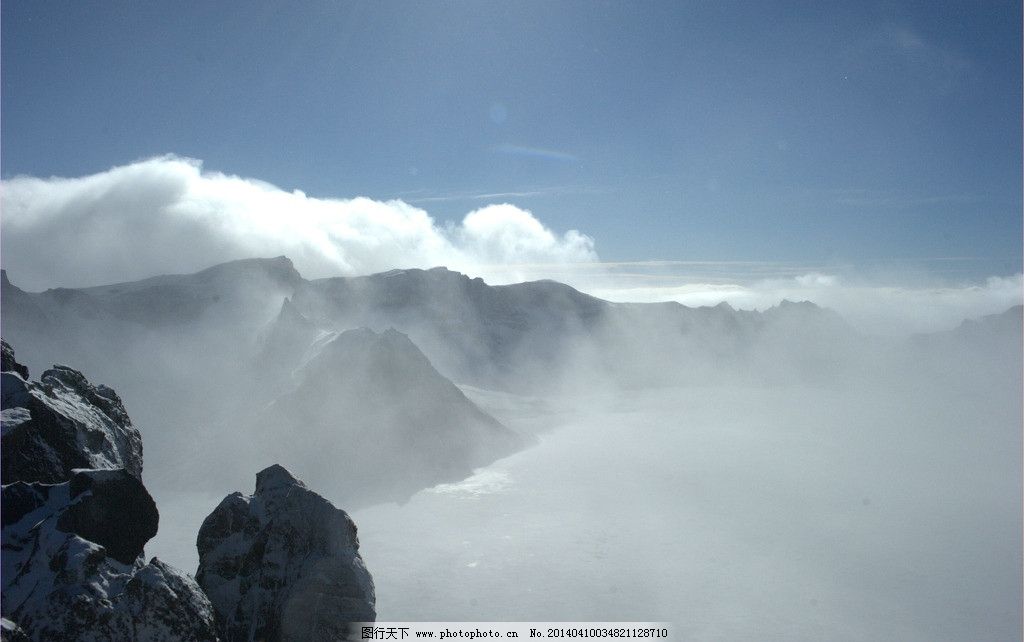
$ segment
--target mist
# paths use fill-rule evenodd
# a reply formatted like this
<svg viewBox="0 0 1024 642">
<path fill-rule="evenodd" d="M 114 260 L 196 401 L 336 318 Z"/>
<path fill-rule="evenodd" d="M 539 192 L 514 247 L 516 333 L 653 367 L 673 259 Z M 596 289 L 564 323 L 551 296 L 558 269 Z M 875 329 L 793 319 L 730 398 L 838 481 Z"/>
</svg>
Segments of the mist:
<svg viewBox="0 0 1024 642">
<path fill-rule="evenodd" d="M 792 358 L 808 349 L 798 324 L 791 324 L 770 355 L 776 367 L 753 374 L 705 358 L 695 363 L 674 350 L 676 369 L 700 374 L 636 389 L 575 373 L 575 392 L 551 398 L 471 391 L 471 396 L 510 427 L 540 433 L 540 444 L 481 470 L 467 481 L 427 489 L 403 506 L 379 506 L 357 511 L 367 562 L 381 565 L 380 583 L 394 583 L 397 603 L 382 606 L 382 617 L 619 620 L 649 617 L 672 621 L 681 639 L 1013 639 L 1020 634 L 1021 413 L 1019 329 L 1003 337 L 1006 342 L 986 353 L 972 337 L 936 336 L 939 346 L 884 347 L 853 357 L 868 341 L 854 339 L 841 360 Z M 655 372 L 672 368 L 670 358 L 646 363 Z"/>
<path fill-rule="evenodd" d="M 286 254 L 305 278 L 363 275 L 398 268 L 445 266 L 495 285 L 550 278 L 605 300 L 621 302 L 676 302 L 695 307 L 725 303 L 742 310 L 765 310 L 785 299 L 812 302 L 836 311 L 862 333 L 893 336 L 949 330 L 966 318 L 998 313 L 1021 302 L 1022 275 L 976 257 L 939 257 L 859 264 L 843 260 L 795 263 L 760 261 L 603 261 L 588 230 L 557 231 L 528 209 L 499 201 L 468 211 L 459 221 L 445 220 L 400 198 L 329 198 L 286 189 L 255 178 L 206 170 L 201 160 L 169 155 L 139 160 L 87 176 L 73 178 L 17 176 L 3 180 L 0 201 L 4 214 L 0 260 L 16 285 L 25 290 L 106 285 L 161 275 L 195 272 L 221 262 Z"/>
<path fill-rule="evenodd" d="M 368 620 L 431 624 L 655 622 L 674 640 L 1024 641 L 1024 220 L 1021 2 L 523 2 L 95 3 L 0 1 L 0 303 L 3 495 L 0 637 L 33 639 L 273 640 L 343 637 Z"/>
<path fill-rule="evenodd" d="M 199 163 L 170 157 L 136 163 L 83 179 L 5 180 L 3 332 L 33 373 L 62 362 L 117 390 L 144 438 L 146 484 L 160 506 L 161 526 L 146 552 L 189 571 L 198 565 L 195 537 L 204 518 L 230 491 L 250 492 L 255 472 L 277 463 L 354 516 L 383 620 L 669 621 L 683 639 L 1009 639 L 1020 635 L 1022 354 L 1021 274 L 969 280 L 811 265 L 603 264 L 584 233 L 555 234 L 525 209 L 488 205 L 447 226 L 401 201 L 319 200 L 247 179 L 202 171 Z M 130 253 L 123 238 L 161 238 L 168 252 Z M 270 249 L 295 255 L 252 259 Z M 72 244 L 85 252 L 70 262 Z"/>
<path fill-rule="evenodd" d="M 831 309 L 783 300 L 763 309 L 606 301 L 549 280 L 496 286 L 447 269 L 397 270 L 365 276 L 306 279 L 288 257 L 231 262 L 191 274 L 97 287 L 29 293 L 4 280 L 3 333 L 35 374 L 53 362 L 69 363 L 118 391 L 145 441 L 145 480 L 161 511 L 160 530 L 146 552 L 187 570 L 196 568 L 195 534 L 204 517 L 231 491 L 251 492 L 254 472 L 277 462 L 355 517 L 364 557 L 377 585 L 379 617 L 388 620 L 639 620 L 672 622 L 682 638 L 841 639 L 1007 639 L 1020 635 L 1021 565 L 1021 307 L 973 316 L 944 331 L 891 336 L 865 332 Z"/>
</svg>

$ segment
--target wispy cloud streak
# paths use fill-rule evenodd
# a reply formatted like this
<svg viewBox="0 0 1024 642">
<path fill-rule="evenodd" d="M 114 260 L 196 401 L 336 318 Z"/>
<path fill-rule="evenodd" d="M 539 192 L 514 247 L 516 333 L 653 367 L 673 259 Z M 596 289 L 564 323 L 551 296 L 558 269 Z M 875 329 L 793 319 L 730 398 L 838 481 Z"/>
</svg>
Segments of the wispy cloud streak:
<svg viewBox="0 0 1024 642">
<path fill-rule="evenodd" d="M 554 161 L 575 163 L 580 161 L 579 157 L 573 154 L 567 152 L 551 149 L 511 144 L 501 144 L 491 148 L 492 152 L 508 155 L 528 157 Z"/>
</svg>

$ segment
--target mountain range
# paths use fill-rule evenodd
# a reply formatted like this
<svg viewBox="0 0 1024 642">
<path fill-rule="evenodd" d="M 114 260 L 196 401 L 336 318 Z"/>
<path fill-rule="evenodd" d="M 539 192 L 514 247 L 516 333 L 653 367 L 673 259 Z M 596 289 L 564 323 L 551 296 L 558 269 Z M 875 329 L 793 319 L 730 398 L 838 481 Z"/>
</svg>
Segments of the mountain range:
<svg viewBox="0 0 1024 642">
<path fill-rule="evenodd" d="M 195 477 L 182 471 L 201 471 L 203 480 L 238 487 L 250 479 L 253 459 L 264 465 L 280 462 L 350 506 L 390 499 L 400 501 L 422 487 L 463 478 L 475 468 L 528 446 L 535 437 L 508 428 L 476 406 L 455 384 L 508 392 L 593 394 L 605 388 L 711 384 L 725 379 L 751 385 L 792 381 L 841 386 L 845 377 L 862 376 L 881 361 L 910 369 L 916 359 L 942 359 L 949 341 L 964 343 L 980 362 L 1005 353 L 1007 341 L 1020 343 L 1020 308 L 998 318 L 972 322 L 951 333 L 898 341 L 862 336 L 835 313 L 810 303 L 785 301 L 763 312 L 736 310 L 725 304 L 695 309 L 674 303 L 612 303 L 549 280 L 497 286 L 444 268 L 398 270 L 358 277 L 305 280 L 286 257 L 234 261 L 188 275 L 165 275 L 134 282 L 78 289 L 56 288 L 37 293 L 22 291 L 2 273 L 2 334 L 32 359 L 27 366 L 37 370 L 56 362 L 68 362 L 117 389 L 152 453 L 149 477 L 170 486 L 191 484 Z"/>
</svg>

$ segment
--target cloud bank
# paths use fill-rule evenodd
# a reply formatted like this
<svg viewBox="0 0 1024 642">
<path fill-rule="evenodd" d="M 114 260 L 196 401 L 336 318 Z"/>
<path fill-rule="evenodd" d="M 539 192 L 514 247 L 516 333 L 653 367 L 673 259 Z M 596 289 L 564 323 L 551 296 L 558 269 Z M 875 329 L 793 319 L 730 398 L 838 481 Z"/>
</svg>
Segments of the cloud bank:
<svg viewBox="0 0 1024 642">
<path fill-rule="evenodd" d="M 595 295 L 609 300 L 643 302 L 674 301 L 690 306 L 711 306 L 726 302 L 735 308 L 764 310 L 786 299 L 793 301 L 810 301 L 839 313 L 858 330 L 867 334 L 897 336 L 915 333 L 945 331 L 955 327 L 965 319 L 1000 313 L 1023 302 L 1024 280 L 1021 274 L 1002 277 L 988 277 L 983 284 L 963 285 L 884 285 L 845 281 L 837 275 L 813 272 L 785 278 L 754 279 L 746 281 L 707 283 L 679 278 L 675 284 L 667 277 L 655 285 L 640 286 L 618 282 L 613 278 L 597 279 L 589 290 Z"/>
<path fill-rule="evenodd" d="M 367 198 L 325 199 L 310 197 L 300 191 L 288 192 L 262 181 L 214 172 L 204 172 L 199 161 L 169 156 L 145 160 L 82 178 L 17 177 L 3 182 L 2 261 L 16 284 L 29 290 L 60 286 L 74 287 L 131 280 L 158 274 L 196 271 L 223 261 L 260 256 L 288 255 L 306 278 L 372 273 L 399 267 L 431 267 L 439 265 L 496 280 L 515 280 L 515 269 L 488 269 L 527 263 L 562 264 L 597 260 L 593 239 L 573 230 L 560 236 L 543 225 L 530 212 L 508 204 L 489 205 L 471 212 L 458 224 L 441 225 L 425 211 L 398 200 L 383 202 Z"/>
<path fill-rule="evenodd" d="M 2 183 L 1 261 L 15 284 L 28 290 L 108 284 L 161 274 L 194 272 L 231 259 L 288 255 L 305 278 L 365 274 L 397 268 L 445 266 L 498 284 L 551 277 L 609 301 L 676 301 L 692 307 L 726 302 L 739 309 L 766 309 L 784 299 L 807 300 L 834 309 L 864 333 L 894 335 L 952 329 L 964 319 L 997 313 L 1021 302 L 1024 283 L 1020 274 L 967 283 L 921 278 L 909 266 L 894 266 L 887 276 L 864 279 L 857 269 L 751 261 L 731 262 L 665 261 L 601 263 L 592 238 L 574 230 L 557 235 L 528 211 L 510 204 L 490 204 L 470 212 L 458 223 L 439 223 L 426 211 L 400 200 L 382 202 L 367 198 L 327 199 L 310 197 L 300 191 L 289 192 L 262 181 L 203 170 L 199 161 L 166 155 L 79 178 L 16 177 Z"/>
</svg>

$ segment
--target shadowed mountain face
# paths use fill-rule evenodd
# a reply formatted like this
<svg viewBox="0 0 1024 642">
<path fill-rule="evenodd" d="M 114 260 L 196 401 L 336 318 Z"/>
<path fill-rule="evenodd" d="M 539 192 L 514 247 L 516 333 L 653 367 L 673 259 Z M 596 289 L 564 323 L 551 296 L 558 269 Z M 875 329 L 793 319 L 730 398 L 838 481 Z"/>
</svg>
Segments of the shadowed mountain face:
<svg viewBox="0 0 1024 642">
<path fill-rule="evenodd" d="M 4 329 L 15 342 L 42 350 L 44 361 L 65 348 L 89 375 L 116 384 L 138 424 L 147 428 L 147 448 L 153 455 L 149 478 L 164 486 L 240 483 L 254 468 L 280 459 L 317 486 L 339 491 L 333 498 L 352 502 L 404 498 L 426 485 L 454 480 L 528 443 L 481 411 L 438 371 L 406 336 L 392 330 L 381 334 L 313 323 L 289 300 L 307 286 L 285 258 L 228 263 L 193 275 L 158 277 L 139 282 L 76 290 L 52 290 L 39 294 L 24 293 L 4 279 Z"/>
<path fill-rule="evenodd" d="M 10 284 L 5 272 L 2 283 L 4 337 L 29 357 L 28 369 L 39 373 L 54 363 L 73 363 L 91 379 L 104 381 L 117 390 L 136 423 L 154 428 L 145 441 L 159 451 L 166 435 L 172 441 L 181 437 L 181 425 L 192 426 L 217 421 L 236 412 L 239 401 L 234 391 L 245 383 L 259 331 L 301 280 L 288 258 L 273 259 L 246 260 L 220 265 L 194 274 L 160 276 L 136 282 L 81 289 L 53 289 L 40 293 L 27 293 Z"/>
<path fill-rule="evenodd" d="M 363 326 L 380 330 L 391 326 L 408 334 L 446 375 L 458 381 L 488 387 L 520 387 L 525 385 L 523 374 L 528 371 L 558 372 L 574 348 L 573 339 L 593 333 L 609 309 L 608 303 L 579 292 L 566 285 L 548 281 L 494 287 L 441 267 L 428 270 L 397 270 L 365 277 L 324 279 L 305 283 L 297 290 L 294 301 L 298 309 L 325 326 L 339 328 Z"/>
<path fill-rule="evenodd" d="M 455 385 L 439 374 L 407 336 L 390 328 L 379 334 L 365 328 L 326 334 L 305 352 L 305 361 L 277 384 L 283 392 L 254 416 L 248 430 L 252 453 L 244 460 L 279 461 L 348 506 L 376 500 L 403 500 L 425 486 L 464 478 L 476 467 L 516 451 L 528 442 L 476 407 Z M 343 470 L 343 484 L 336 474 Z"/>
<path fill-rule="evenodd" d="M 377 330 L 393 327 L 410 336 L 443 375 L 457 382 L 486 388 L 535 393 L 611 384 L 629 387 L 683 383 L 707 383 L 709 377 L 734 377 L 757 382 L 771 375 L 807 379 L 817 376 L 819 363 L 852 358 L 859 337 L 838 315 L 810 303 L 786 302 L 764 313 L 737 311 L 726 305 L 693 309 L 676 303 L 634 304 L 611 303 L 582 293 L 566 285 L 547 280 L 494 287 L 441 267 L 428 270 L 397 270 L 363 277 L 322 279 L 302 283 L 291 300 L 296 310 L 321 327 L 336 329 L 364 326 Z"/>
<path fill-rule="evenodd" d="M 365 327 L 380 332 L 392 327 L 410 337 L 442 375 L 456 382 L 497 389 L 550 391 L 561 375 L 581 364 L 604 371 L 601 376 L 636 382 L 634 377 L 619 376 L 645 367 L 672 381 L 679 370 L 691 373 L 699 362 L 738 359 L 749 365 L 766 337 L 779 342 L 797 325 L 804 345 L 820 343 L 834 348 L 856 336 L 836 315 L 811 304 L 785 304 L 764 313 L 737 311 L 724 304 L 711 308 L 690 308 L 677 304 L 612 304 L 550 280 L 493 287 L 445 268 L 398 270 L 362 277 L 303 280 L 286 257 L 231 262 L 191 275 L 161 276 L 133 283 L 73 290 L 59 289 L 27 294 L 3 279 L 5 334 L 20 346 L 55 341 L 40 358 L 45 362 L 51 353 L 84 353 L 76 362 L 108 379 L 106 372 L 148 361 L 138 374 L 186 370 L 195 377 L 204 373 L 232 376 L 259 353 L 277 361 L 294 359 L 319 333 Z M 649 368 L 651 354 L 659 354 L 676 365 L 671 368 Z M 122 353 L 117 368 L 111 368 L 111 351 Z"/>
</svg>

